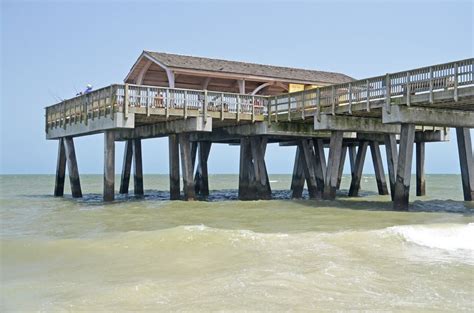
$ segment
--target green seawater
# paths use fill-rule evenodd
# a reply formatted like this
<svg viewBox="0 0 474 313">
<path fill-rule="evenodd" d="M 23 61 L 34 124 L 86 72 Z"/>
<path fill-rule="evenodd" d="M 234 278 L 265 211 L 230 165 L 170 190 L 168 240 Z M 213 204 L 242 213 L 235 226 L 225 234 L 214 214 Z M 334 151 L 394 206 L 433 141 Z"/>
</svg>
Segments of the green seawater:
<svg viewBox="0 0 474 313">
<path fill-rule="evenodd" d="M 397 312 L 469 312 L 474 310 L 474 204 L 462 201 L 460 175 L 427 175 L 427 197 L 411 197 L 412 204 L 408 212 L 391 211 L 390 196 L 377 196 L 374 176 L 363 176 L 361 197 L 346 198 L 350 177 L 345 175 L 336 201 L 291 200 L 289 196 L 290 175 L 270 175 L 274 201 L 236 201 L 238 179 L 237 175 L 210 175 L 211 196 L 208 201 L 168 201 L 168 180 L 166 175 L 149 175 L 144 178 L 146 196 L 140 200 L 131 196 L 118 196 L 114 204 L 101 203 L 102 175 L 81 175 L 84 198 L 76 200 L 67 195 L 63 198 L 53 198 L 54 176 L 42 175 L 0 176 L 0 251 L 1 257 L 0 312 L 47 312 L 194 311 L 199 312 L 220 311 Z"/>
</svg>

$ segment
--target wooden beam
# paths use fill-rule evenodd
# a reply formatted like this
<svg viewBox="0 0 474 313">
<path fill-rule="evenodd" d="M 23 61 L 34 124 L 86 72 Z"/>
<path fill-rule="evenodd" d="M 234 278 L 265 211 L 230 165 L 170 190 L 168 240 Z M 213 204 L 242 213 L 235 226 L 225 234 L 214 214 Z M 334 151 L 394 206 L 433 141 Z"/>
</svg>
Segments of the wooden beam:
<svg viewBox="0 0 474 313">
<path fill-rule="evenodd" d="M 115 171 L 115 148 L 114 135 L 113 131 L 106 131 L 104 134 L 104 177 L 103 184 L 104 182 L 103 191 L 103 197 L 104 201 L 114 201 L 114 193 Z"/>
<path fill-rule="evenodd" d="M 397 172 L 393 201 L 393 207 L 397 210 L 407 210 L 409 203 L 409 195 L 411 174 L 411 170 L 413 154 L 414 135 L 415 131 L 415 125 L 411 124 L 401 124 L 401 131 L 398 157 Z"/>
<path fill-rule="evenodd" d="M 416 142 L 416 192 L 416 196 L 424 196 L 426 193 L 426 188 L 424 164 L 425 156 L 425 142 Z"/>
<path fill-rule="evenodd" d="M 62 197 L 64 193 L 65 174 L 66 168 L 66 156 L 64 144 L 64 140 L 65 139 L 61 138 L 58 141 L 58 149 L 57 162 L 55 182 L 54 196 L 57 197 Z"/>
<path fill-rule="evenodd" d="M 472 145 L 470 131 L 468 128 L 456 128 L 456 131 L 458 147 L 459 156 L 461 173 L 462 182 L 464 199 L 466 201 L 473 201 L 474 197 L 474 169 L 473 158 Z"/>
<path fill-rule="evenodd" d="M 77 198 L 82 197 L 82 193 L 81 188 L 77 162 L 75 151 L 73 137 L 65 137 L 64 140 L 66 157 L 67 161 L 68 171 L 69 176 L 72 195 L 73 198 Z"/>
<path fill-rule="evenodd" d="M 354 172 L 352 178 L 348 196 L 353 197 L 354 197 L 358 196 L 360 188 L 360 183 L 362 175 L 366 154 L 368 143 L 367 141 L 361 141 L 357 150 L 357 153 L 354 165 Z"/>
<path fill-rule="evenodd" d="M 122 169 L 121 182 L 119 192 L 121 194 L 128 194 L 129 190 L 130 175 L 133 156 L 133 145 L 132 140 L 127 140 L 125 143 L 124 155 Z"/>
<path fill-rule="evenodd" d="M 180 181 L 179 158 L 179 142 L 178 137 L 175 133 L 174 135 L 169 135 L 169 167 L 170 189 L 170 200 L 178 200 L 180 197 Z"/>
</svg>

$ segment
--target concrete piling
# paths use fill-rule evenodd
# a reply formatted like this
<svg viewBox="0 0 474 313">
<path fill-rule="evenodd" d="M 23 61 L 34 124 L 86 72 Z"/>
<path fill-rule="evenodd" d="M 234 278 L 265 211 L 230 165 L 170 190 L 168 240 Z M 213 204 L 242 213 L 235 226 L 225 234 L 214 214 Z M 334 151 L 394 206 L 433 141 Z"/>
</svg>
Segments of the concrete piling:
<svg viewBox="0 0 474 313">
<path fill-rule="evenodd" d="M 122 169 L 121 180 L 119 192 L 121 194 L 128 194 L 129 190 L 129 186 L 131 169 L 133 154 L 133 141 L 134 140 L 130 139 L 125 142 L 124 155 Z"/>
<path fill-rule="evenodd" d="M 365 160 L 368 145 L 368 141 L 360 141 L 359 144 L 357 151 L 356 157 L 354 163 L 354 169 L 351 181 L 351 183 L 348 196 L 349 195 L 350 197 L 354 197 L 358 196 L 360 188 L 360 183 L 362 176 L 363 168 Z"/>
<path fill-rule="evenodd" d="M 168 139 L 169 143 L 169 168 L 170 190 L 170 200 L 178 200 L 180 197 L 180 185 L 179 152 L 179 142 L 178 135 L 174 134 L 173 135 L 169 135 Z"/>
<path fill-rule="evenodd" d="M 79 174 L 76 156 L 75 151 L 73 137 L 65 137 L 64 140 L 65 150 L 67 162 L 69 176 L 72 195 L 73 198 L 78 198 L 82 197 L 82 193 Z"/>
<path fill-rule="evenodd" d="M 66 168 L 66 156 L 64 144 L 64 138 L 60 138 L 58 141 L 58 149 L 57 164 L 55 182 L 54 196 L 57 197 L 62 197 L 64 193 L 65 174 Z"/>
<path fill-rule="evenodd" d="M 415 125 L 411 124 L 402 124 L 401 129 L 397 168 L 397 173 L 393 201 L 393 208 L 397 210 L 407 210 L 409 203 L 409 193 L 410 187 L 411 171 L 415 130 Z"/>
<path fill-rule="evenodd" d="M 424 166 L 425 156 L 425 143 L 423 142 L 416 142 L 416 192 L 416 196 L 424 196 L 426 193 L 426 187 Z"/>
<path fill-rule="evenodd" d="M 471 137 L 469 128 L 462 128 L 458 127 L 456 130 L 459 157 L 464 200 L 467 201 L 473 201 L 474 197 L 474 170 L 473 157 Z"/>
<path fill-rule="evenodd" d="M 387 195 L 389 194 L 385 177 L 385 173 L 384 171 L 383 164 L 380 151 L 379 144 L 377 141 L 372 141 L 371 140 L 370 145 L 371 154 L 373 162 L 375 176 L 379 195 Z"/>
<path fill-rule="evenodd" d="M 104 134 L 104 175 L 103 184 L 104 182 L 103 191 L 103 201 L 114 201 L 115 173 L 115 140 L 113 131 L 106 131 Z"/>
</svg>

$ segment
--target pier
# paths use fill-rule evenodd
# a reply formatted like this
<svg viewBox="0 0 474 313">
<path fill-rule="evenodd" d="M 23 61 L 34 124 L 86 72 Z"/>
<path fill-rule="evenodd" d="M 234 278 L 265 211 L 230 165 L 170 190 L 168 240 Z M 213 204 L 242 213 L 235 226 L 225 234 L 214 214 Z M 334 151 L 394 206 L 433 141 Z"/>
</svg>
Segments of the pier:
<svg viewBox="0 0 474 313">
<path fill-rule="evenodd" d="M 474 196 L 474 172 L 472 143 L 469 129 L 474 127 L 474 58 L 357 80 L 343 74 L 295 69 L 239 62 L 192 57 L 143 51 L 122 84 L 114 84 L 46 107 L 45 130 L 47 139 L 59 141 L 54 196 L 63 196 L 65 175 L 67 166 L 73 198 L 82 196 L 78 163 L 75 154 L 74 137 L 104 133 L 104 152 L 104 168 L 103 201 L 115 200 L 115 141 L 125 141 L 125 147 L 119 193 L 129 193 L 130 178 L 134 179 L 134 195 L 144 195 L 141 140 L 165 137 L 169 140 L 169 160 L 170 200 L 191 200 L 208 196 L 208 158 L 214 144 L 240 145 L 240 160 L 238 193 L 241 200 L 271 199 L 272 194 L 265 161 L 266 145 L 297 146 L 290 189 L 293 198 L 301 198 L 305 184 L 311 199 L 334 200 L 340 185 L 343 166 L 346 159 L 350 161 L 351 173 L 349 196 L 358 196 L 367 149 L 371 151 L 379 195 L 391 195 L 394 209 L 403 210 L 408 209 L 413 153 L 416 157 L 416 196 L 423 196 L 426 192 L 424 167 L 426 143 L 449 140 L 449 128 L 454 128 L 456 132 L 464 201 L 472 201 Z M 382 161 L 380 148 L 385 145 L 387 164 Z M 386 180 L 385 165 L 388 173 Z"/>
</svg>

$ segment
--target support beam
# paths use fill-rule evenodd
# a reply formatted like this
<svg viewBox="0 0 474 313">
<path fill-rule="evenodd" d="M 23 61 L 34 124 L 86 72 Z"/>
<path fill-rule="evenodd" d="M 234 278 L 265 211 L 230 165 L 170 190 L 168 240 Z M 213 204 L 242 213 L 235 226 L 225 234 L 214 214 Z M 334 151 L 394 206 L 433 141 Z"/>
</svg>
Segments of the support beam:
<svg viewBox="0 0 474 313">
<path fill-rule="evenodd" d="M 114 135 L 113 131 L 106 131 L 104 134 L 104 172 L 103 201 L 114 201 L 114 193 L 115 171 L 115 146 Z"/>
<path fill-rule="evenodd" d="M 61 138 L 58 141 L 58 150 L 57 163 L 55 183 L 54 196 L 57 197 L 62 197 L 64 193 L 65 174 L 66 168 L 66 156 L 64 144 L 64 140 L 65 139 Z"/>
<path fill-rule="evenodd" d="M 352 197 L 358 196 L 360 188 L 360 183 L 362 175 L 368 144 L 368 142 L 366 141 L 361 141 L 357 150 L 357 153 L 354 165 L 354 170 L 349 191 L 349 196 Z"/>
<path fill-rule="evenodd" d="M 318 121 L 315 117 L 314 122 L 314 129 L 321 131 L 340 131 L 351 132 L 374 133 L 380 134 L 381 133 L 400 133 L 400 125 L 395 125 L 383 124 L 380 118 L 372 118 L 360 117 L 337 115 L 336 116 L 323 114 Z"/>
<path fill-rule="evenodd" d="M 425 143 L 423 142 L 417 142 L 416 145 L 416 196 L 423 196 L 426 194 L 425 181 L 425 172 L 424 168 L 425 154 Z"/>
<path fill-rule="evenodd" d="M 211 147 L 211 142 L 205 141 L 199 142 L 198 153 L 198 165 L 196 171 L 194 179 L 195 185 L 195 192 L 201 196 L 205 197 L 209 196 L 208 170 L 208 159 Z"/>
<path fill-rule="evenodd" d="M 397 171 L 393 201 L 393 207 L 397 210 L 408 210 L 410 185 L 412 161 L 413 155 L 413 148 L 415 128 L 414 124 L 402 124 L 401 127 L 399 150 L 398 156 Z"/>
<path fill-rule="evenodd" d="M 191 143 L 189 139 L 189 134 L 184 133 L 179 135 L 179 142 L 180 148 L 181 164 L 183 180 L 183 184 L 184 200 L 188 201 L 195 199 L 195 189 L 193 175 L 193 167 L 192 156 L 191 149 L 192 151 Z"/>
<path fill-rule="evenodd" d="M 333 131 L 331 135 L 330 144 L 326 174 L 325 179 L 325 183 L 323 195 L 323 199 L 330 200 L 334 200 L 336 196 L 336 192 L 339 173 L 339 169 L 341 161 L 342 151 L 343 131 Z"/>
<path fill-rule="evenodd" d="M 291 185 L 290 190 L 291 188 L 291 197 L 294 199 L 301 199 L 304 187 L 304 183 L 305 181 L 303 165 L 304 161 L 303 159 L 302 150 L 300 146 L 297 146 L 295 157 L 295 161 L 294 165 L 292 178 Z"/>
<path fill-rule="evenodd" d="M 375 141 L 371 141 L 373 142 L 370 142 L 370 147 L 372 158 L 377 186 L 379 195 L 387 195 L 389 194 L 385 177 L 385 174 L 379 146 L 379 143 Z"/>
<path fill-rule="evenodd" d="M 78 198 L 82 197 L 82 194 L 78 169 L 77 162 L 74 145 L 73 138 L 71 137 L 65 137 L 64 140 L 66 157 L 67 161 L 68 171 L 70 182 L 72 197 L 74 198 Z"/>
<path fill-rule="evenodd" d="M 337 190 L 339 190 L 341 184 L 343 172 L 346 156 L 348 148 L 347 145 L 343 145 L 341 152 L 341 159 L 339 167 L 338 174 L 337 187 L 336 185 Z"/>
<path fill-rule="evenodd" d="M 466 201 L 473 201 L 474 197 L 474 169 L 473 158 L 472 145 L 470 131 L 468 128 L 456 128 L 456 131 L 458 147 L 459 156 L 461 173 L 462 182 L 464 199 Z"/>
<path fill-rule="evenodd" d="M 169 136 L 169 167 L 170 189 L 170 200 L 178 200 L 180 197 L 180 181 L 179 158 L 179 144 L 178 135 L 174 134 Z"/>
<path fill-rule="evenodd" d="M 142 156 L 142 152 L 141 139 L 134 139 L 133 142 L 133 147 L 134 181 L 134 194 L 138 196 L 140 196 L 144 195 L 143 176 Z"/>
<path fill-rule="evenodd" d="M 129 190 L 129 186 L 131 169 L 133 154 L 133 145 L 132 140 L 127 140 L 125 143 L 124 155 L 123 162 L 122 170 L 121 181 L 119 192 L 121 194 L 128 194 Z"/>
<path fill-rule="evenodd" d="M 388 171 L 390 186 L 390 190 L 392 201 L 394 200 L 395 186 L 397 169 L 398 155 L 397 143 L 396 136 L 392 134 L 386 134 L 384 137 L 385 146 L 387 162 Z"/>
</svg>

